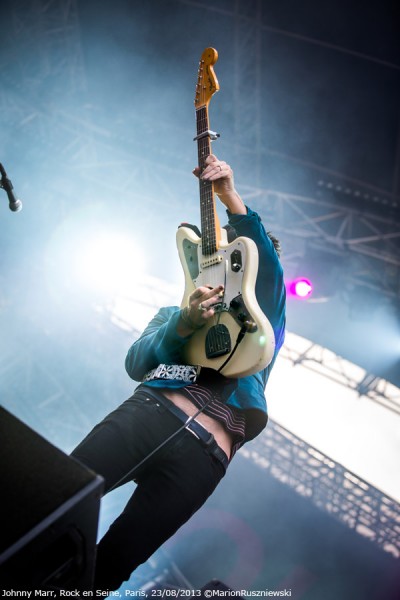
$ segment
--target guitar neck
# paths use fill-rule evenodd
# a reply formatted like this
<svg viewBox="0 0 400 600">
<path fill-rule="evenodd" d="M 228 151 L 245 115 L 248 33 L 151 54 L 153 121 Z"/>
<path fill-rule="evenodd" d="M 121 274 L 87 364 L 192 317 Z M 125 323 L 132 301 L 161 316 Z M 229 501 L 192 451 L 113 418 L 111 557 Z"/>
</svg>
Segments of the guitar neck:
<svg viewBox="0 0 400 600">
<path fill-rule="evenodd" d="M 202 246 L 202 255 L 212 255 L 218 248 L 220 237 L 220 231 L 214 196 L 214 191 L 213 182 L 205 181 L 199 180 Z M 208 107 L 206 105 L 196 109 L 197 146 L 198 144 L 198 164 L 202 172 L 206 165 L 206 159 L 211 153 L 211 133 L 209 128 Z"/>
</svg>

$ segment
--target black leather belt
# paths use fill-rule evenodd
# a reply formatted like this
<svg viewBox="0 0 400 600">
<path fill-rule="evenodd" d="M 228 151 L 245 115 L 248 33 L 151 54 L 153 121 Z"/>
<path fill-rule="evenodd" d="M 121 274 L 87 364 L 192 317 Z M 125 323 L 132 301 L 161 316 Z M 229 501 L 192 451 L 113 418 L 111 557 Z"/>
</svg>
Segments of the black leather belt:
<svg viewBox="0 0 400 600">
<path fill-rule="evenodd" d="M 227 469 L 229 462 L 228 458 L 224 451 L 219 447 L 213 435 L 204 428 L 200 423 L 195 420 L 190 420 L 190 417 L 183 411 L 167 398 L 153 389 L 146 385 L 146 389 L 141 388 L 136 391 L 141 397 L 149 397 L 163 405 L 185 425 L 185 429 L 191 433 L 201 442 L 208 452 L 217 458 L 222 464 L 225 470 Z"/>
</svg>

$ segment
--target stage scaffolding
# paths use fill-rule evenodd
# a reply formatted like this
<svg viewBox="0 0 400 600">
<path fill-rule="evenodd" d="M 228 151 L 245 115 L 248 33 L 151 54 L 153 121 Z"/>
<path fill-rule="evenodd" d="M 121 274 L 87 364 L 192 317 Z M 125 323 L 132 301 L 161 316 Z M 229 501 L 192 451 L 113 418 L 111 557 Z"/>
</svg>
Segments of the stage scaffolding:
<svg viewBox="0 0 400 600">
<path fill-rule="evenodd" d="M 296 492 L 333 517 L 362 536 L 378 545 L 382 550 L 391 554 L 396 558 L 400 558 L 400 505 L 392 499 L 299 438 L 276 422 L 270 421 L 267 429 L 255 440 L 241 449 L 240 453 L 282 483 L 290 487 Z"/>
<path fill-rule="evenodd" d="M 181 188 L 177 198 L 176 182 L 187 176 L 187 149 L 174 158 L 174 166 L 159 163 L 169 149 L 153 148 L 153 160 L 142 158 L 147 143 L 145 134 L 139 140 L 126 132 L 135 132 L 139 123 L 146 129 L 157 128 L 165 139 L 176 134 L 176 124 L 148 122 L 133 111 L 120 126 L 96 125 L 93 112 L 86 104 L 89 99 L 82 50 L 78 5 L 76 0 L 20 1 L 12 4 L 11 34 L 15 43 L 2 55 L 0 105 L 12 132 L 17 132 L 30 142 L 35 141 L 44 159 L 50 160 L 49 150 L 54 149 L 65 167 L 65 184 L 60 212 L 68 212 L 73 204 L 68 194 L 68 179 L 79 175 L 94 193 L 95 184 L 131 200 L 135 197 L 134 184 L 140 177 L 149 187 L 156 182 L 163 195 L 161 200 L 149 193 L 153 208 L 165 206 L 165 198 L 174 200 L 174 205 L 184 207 L 193 188 Z M 400 291 L 400 243 L 397 187 L 392 194 L 373 193 L 364 187 L 321 171 L 319 195 L 315 197 L 287 194 L 258 186 L 260 166 L 273 152 L 260 140 L 260 80 L 262 73 L 261 37 L 269 28 L 259 25 L 260 2 L 236 0 L 224 14 L 235 19 L 235 44 L 234 129 L 241 141 L 234 149 L 237 157 L 243 152 L 254 157 L 254 187 L 239 188 L 243 196 L 254 206 L 282 239 L 288 268 L 302 258 L 308 246 L 326 249 L 336 256 L 348 258 L 346 276 L 348 285 L 379 292 L 390 301 L 398 302 Z M 396 557 L 400 556 L 400 508 L 397 503 L 278 424 L 271 421 L 266 432 L 241 451 L 243 455 L 347 526 Z M 117 394 L 114 364 L 110 370 L 109 382 L 103 389 L 86 389 L 84 394 L 72 385 L 69 374 L 49 368 L 38 348 L 25 348 L 22 335 L 18 343 L 5 349 L 0 356 L 0 371 L 6 396 L 3 400 L 10 410 L 18 408 L 21 418 L 54 440 L 61 430 L 64 436 L 60 443 L 67 449 L 87 430 L 93 418 L 93 407 L 87 398 L 95 395 L 97 404 L 106 407 Z M 288 360 L 319 371 L 400 414 L 399 391 L 386 381 L 364 372 L 358 380 L 347 374 L 341 357 L 332 358 L 326 350 L 312 343 L 302 354 L 296 353 L 287 341 L 282 353 Z M 68 81 L 71 98 L 82 99 L 81 110 L 62 111 L 58 107 L 58 94 L 63 93 L 65 77 Z M 372 196 L 366 199 L 370 212 L 346 205 L 346 200 L 358 201 L 367 192 Z M 207 10 L 217 10 L 210 3 L 181 0 L 182 6 L 200 6 Z M 41 206 L 44 215 L 53 204 L 50 190 Z M 94 373 L 107 362 L 99 349 Z M 46 101 L 41 98 L 42 86 L 52 85 Z M 114 172 L 113 186 L 104 174 L 105 166 Z M 16 57 L 14 46 L 22 44 L 27 51 Z M 384 206 L 390 215 L 384 219 L 376 212 Z M 99 343 L 101 333 L 93 339 L 99 347 L 109 332 L 105 326 L 104 339 Z M 127 327 L 130 338 L 139 331 Z M 120 344 L 121 331 L 113 343 Z"/>
</svg>

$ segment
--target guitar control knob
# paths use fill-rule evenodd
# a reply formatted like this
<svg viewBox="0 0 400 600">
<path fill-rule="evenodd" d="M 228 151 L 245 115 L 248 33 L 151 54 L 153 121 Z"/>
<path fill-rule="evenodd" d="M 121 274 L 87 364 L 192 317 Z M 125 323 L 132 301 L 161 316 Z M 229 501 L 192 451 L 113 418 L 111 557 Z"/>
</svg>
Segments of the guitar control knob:
<svg viewBox="0 0 400 600">
<path fill-rule="evenodd" d="M 241 306 L 241 305 L 240 301 L 234 298 L 234 299 L 231 300 L 230 305 L 232 309 L 236 310 L 240 308 Z"/>
<path fill-rule="evenodd" d="M 250 320 L 246 320 L 244 323 L 245 328 L 246 326 L 246 331 L 249 333 L 254 333 L 256 330 L 257 332 L 257 326 L 255 322 Z"/>
<path fill-rule="evenodd" d="M 232 271 L 236 272 L 240 271 L 243 265 L 242 256 L 241 252 L 237 249 L 235 249 L 232 253 L 230 257 L 230 259 L 231 267 Z"/>
</svg>

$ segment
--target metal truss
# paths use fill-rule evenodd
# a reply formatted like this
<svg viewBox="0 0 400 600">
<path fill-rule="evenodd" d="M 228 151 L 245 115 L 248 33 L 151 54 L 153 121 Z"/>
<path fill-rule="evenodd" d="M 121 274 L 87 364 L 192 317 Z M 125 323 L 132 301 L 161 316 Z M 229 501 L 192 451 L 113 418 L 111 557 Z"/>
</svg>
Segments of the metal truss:
<svg viewBox="0 0 400 600">
<path fill-rule="evenodd" d="M 299 337 L 292 333 L 287 333 L 285 343 L 280 352 L 280 357 L 288 361 L 294 366 L 300 365 L 329 379 L 377 403 L 396 414 L 400 416 L 400 389 L 386 380 L 369 373 L 323 347 Z"/>
<path fill-rule="evenodd" d="M 276 191 L 245 187 L 242 194 L 260 214 L 263 219 L 284 241 L 285 253 L 283 259 L 288 270 L 297 266 L 299 260 L 303 259 L 307 251 L 311 251 L 317 262 L 321 255 L 331 254 L 340 265 L 346 280 L 353 288 L 362 287 L 385 295 L 389 298 L 397 301 L 400 295 L 400 222 L 396 219 L 347 207 L 320 199 L 281 193 Z"/>
<path fill-rule="evenodd" d="M 116 348 L 136 339 L 140 332 L 117 312 L 113 306 L 106 306 L 88 329 L 95 332 L 90 346 L 97 349 L 83 371 L 77 366 L 85 363 L 87 357 L 81 360 L 76 354 L 70 370 L 66 369 L 68 350 L 64 360 L 60 347 L 54 349 L 54 341 L 49 340 L 39 348 L 22 350 L 21 340 L 15 339 L 4 348 L 0 360 L 0 373 L 2 384 L 2 402 L 8 409 L 58 445 L 69 451 L 99 418 L 124 396 L 124 384 L 120 385 L 120 365 L 115 365 Z M 361 535 L 375 542 L 385 551 L 400 557 L 400 508 L 397 503 L 278 424 L 271 422 L 266 431 L 241 450 L 242 455 L 268 471 L 276 478 Z M 400 414 L 400 389 L 373 377 L 327 350 L 305 340 L 289 334 L 280 356 L 295 365 L 302 365 L 381 404 L 396 414 Z M 162 289 L 159 279 L 143 283 L 148 292 L 140 291 L 139 298 L 145 297 L 154 311 L 170 297 L 174 296 L 176 290 L 169 286 Z M 100 386 L 96 386 L 99 370 L 104 371 L 103 365 L 108 364 L 109 378 L 101 377 Z M 56 331 L 54 338 L 60 337 Z"/>
<path fill-rule="evenodd" d="M 14 164 L 22 163 L 25 168 L 31 169 L 31 178 L 27 188 L 30 192 L 48 176 L 49 161 L 57 161 L 57 168 L 50 168 L 52 174 L 60 172 L 60 162 L 84 157 L 94 163 L 97 159 L 93 135 L 86 137 L 70 126 L 68 119 L 59 114 L 60 97 L 64 96 L 67 88 L 68 99 L 74 107 L 74 119 L 84 121 L 89 129 L 91 124 L 89 111 L 84 100 L 87 90 L 87 83 L 82 51 L 77 0 L 18 0 L 3 8 L 8 20 L 8 27 L 3 37 L 4 47 L 0 55 L 0 101 L 1 115 L 4 121 L 3 129 L 9 137 L 6 145 L 10 161 L 14 160 Z M 67 196 L 70 182 L 66 181 L 61 185 L 59 180 L 56 185 L 65 191 L 63 203 L 63 194 L 57 193 L 57 209 L 66 214 L 70 200 Z M 42 192 L 39 209 L 48 214 L 54 191 Z M 24 152 L 21 152 L 21 139 L 24 139 Z M 33 157 L 29 155 L 33 147 L 35 151 Z"/>
<path fill-rule="evenodd" d="M 365 211 L 360 211 L 323 200 L 268 190 L 254 190 L 249 191 L 251 196 L 261 212 L 265 212 L 269 219 L 273 218 L 280 231 L 305 240 L 318 243 L 323 246 L 329 245 L 337 253 L 349 251 L 361 254 L 400 267 L 400 223 L 393 218 L 381 216 Z"/>
<path fill-rule="evenodd" d="M 109 180 L 102 176 L 104 169 L 118 171 L 113 191 L 126 191 L 134 178 L 133 173 L 139 159 L 141 176 L 153 181 L 160 169 L 160 149 L 148 149 L 154 156 L 154 162 L 142 160 L 147 141 L 142 138 L 136 147 L 134 136 L 127 139 L 126 131 L 135 131 L 137 122 L 141 121 L 144 128 L 154 126 L 133 113 L 125 120 L 122 128 L 95 125 L 93 115 L 85 111 L 62 112 L 57 106 L 44 106 L 40 100 L 40 88 L 43 82 L 57 90 L 59 78 L 68 80 L 69 94 L 73 97 L 86 92 L 86 81 L 81 48 L 77 0 L 20 0 L 11 7 L 13 44 L 8 44 L 0 62 L 0 76 L 7 84 L 0 93 L 2 112 L 13 129 L 21 129 L 26 136 L 46 143 L 47 153 L 56 139 L 57 151 L 65 162 L 88 181 L 109 185 Z M 323 249 L 343 258 L 350 256 L 347 272 L 349 283 L 384 292 L 388 297 L 398 298 L 400 289 L 400 228 L 398 218 L 377 215 L 372 211 L 351 209 L 342 201 L 329 201 L 316 197 L 307 197 L 268 190 L 257 185 L 264 152 L 260 138 L 260 94 L 262 67 L 261 34 L 264 28 L 261 23 L 262 2 L 237 0 L 229 7 L 181 0 L 183 4 L 218 11 L 233 18 L 235 42 L 234 79 L 234 126 L 240 146 L 254 155 L 252 180 L 256 182 L 256 186 L 243 188 L 243 194 L 284 239 L 286 268 L 297 258 L 302 258 L 307 247 Z M 170 177 L 162 185 L 165 193 L 176 198 L 176 190 L 169 185 Z M 164 133 L 176 129 L 176 123 L 156 125 Z M 345 200 L 358 193 L 346 188 L 343 192 Z M 16 43 L 26 51 L 15 56 L 13 50 Z M 175 176 L 182 180 L 187 173 L 176 169 Z M 321 183 L 321 191 L 330 192 L 328 184 Z M 22 96 L 19 86 L 22 80 L 26 93 Z M 41 50 L 38 61 L 37 46 Z M 182 194 L 182 207 L 186 198 Z"/>
<path fill-rule="evenodd" d="M 43 140 L 51 144 L 51 133 L 58 129 L 52 119 L 58 100 L 57 94 L 64 93 L 66 82 L 68 86 L 68 93 L 71 98 L 81 97 L 86 90 L 86 82 L 80 37 L 77 0 L 19 0 L 9 7 L 10 14 L 9 27 L 5 36 L 5 42 L 10 37 L 1 53 L 0 66 L 0 77 L 2 81 L 0 100 L 3 107 L 2 113 L 7 119 L 8 127 L 19 128 L 25 131 L 35 129 L 34 135 L 36 140 Z M 43 85 L 46 92 L 43 103 Z M 17 45 L 19 52 L 14 52 Z M 3 111 L 8 108 L 7 114 Z"/>
<path fill-rule="evenodd" d="M 48 368 L 36 353 L 26 350 L 21 352 L 21 348 L 16 346 L 13 353 L 11 348 L 0 357 L 0 376 L 2 381 L 1 402 L 10 411 L 41 434 L 56 443 L 70 449 L 76 444 L 78 437 L 82 437 L 89 429 L 90 420 L 77 400 L 73 398 L 68 387 L 68 383 Z"/>
<path fill-rule="evenodd" d="M 13 42 L 0 58 L 0 107 L 11 128 L 21 130 L 32 139 L 43 141 L 51 148 L 53 137 L 63 131 L 62 158 L 88 182 L 128 193 L 137 176 L 151 187 L 156 181 L 167 198 L 175 198 L 175 205 L 186 206 L 187 190 L 176 198 L 176 180 L 182 181 L 187 172 L 164 164 L 160 169 L 160 148 L 154 149 L 154 162 L 142 160 L 144 139 L 135 147 L 135 141 L 124 138 L 123 133 L 94 126 L 91 114 L 83 112 L 62 113 L 54 106 L 44 106 L 40 100 L 41 85 L 50 83 L 55 97 L 68 79 L 71 98 L 87 92 L 81 49 L 77 0 L 20 0 L 12 6 L 12 28 Z M 240 189 L 242 195 L 281 238 L 285 249 L 284 260 L 286 270 L 294 269 L 309 248 L 343 259 L 345 277 L 350 287 L 379 292 L 397 302 L 400 296 L 400 229 L 398 219 L 346 206 L 343 202 L 288 194 L 259 187 L 260 166 L 266 151 L 260 138 L 260 117 L 261 33 L 265 29 L 255 17 L 261 6 L 260 0 L 236 0 L 231 9 L 220 11 L 235 19 L 235 84 L 234 88 L 235 132 L 240 126 L 240 152 L 244 146 L 255 158 L 252 179 L 257 185 Z M 400 509 L 398 504 L 276 423 L 271 422 L 266 432 L 241 450 L 241 454 L 349 527 L 396 557 L 400 557 Z M 71 382 L 69 376 L 50 368 L 40 353 L 27 349 L 21 354 L 22 343 L 16 343 L 0 356 L 0 373 L 2 381 L 2 403 L 53 441 L 62 439 L 62 447 L 70 449 L 87 431 L 94 417 L 93 406 Z M 291 347 L 289 338 L 280 355 L 295 364 L 317 371 L 400 415 L 399 389 L 385 381 L 361 370 L 356 377 L 345 360 L 312 342 L 302 353 Z M 95 396 L 97 405 L 112 409 L 112 399 L 122 396 L 112 367 L 99 350 L 94 371 L 106 364 L 110 365 L 110 382 L 102 391 L 92 387 L 90 378 L 82 383 L 87 398 Z M 181 0 L 183 4 L 214 10 L 220 10 L 209 3 Z M 17 45 L 25 48 L 24 59 L 16 60 L 12 50 Z M 99 177 L 105 168 L 113 167 L 114 179 Z M 136 116 L 132 114 L 131 121 L 124 123 L 124 130 L 134 130 Z M 125 322 L 123 328 L 136 337 L 140 332 Z M 165 124 L 156 124 L 163 130 L 169 127 Z M 25 94 L 18 88 L 22 80 Z M 110 150 L 115 160 L 109 161 Z M 40 58 L 35 54 L 40 46 Z M 104 149 L 104 158 L 98 155 Z"/>
<path fill-rule="evenodd" d="M 249 175 L 256 185 L 260 185 L 262 149 L 261 128 L 261 63 L 262 59 L 261 18 L 262 4 L 261 0 L 254 0 L 244 3 L 240 0 L 235 0 L 234 7 L 234 139 L 240 141 L 240 145 L 235 143 L 235 163 L 240 164 L 242 147 L 251 148 L 254 153 L 254 160 L 247 166 L 251 171 Z"/>
<path fill-rule="evenodd" d="M 362 536 L 378 545 L 382 550 L 391 554 L 396 558 L 400 558 L 400 505 L 396 502 L 315 448 L 311 446 L 277 423 L 270 421 L 267 429 L 252 442 L 243 447 L 240 451 L 241 455 L 267 471 L 276 479 L 286 485 L 343 524 Z"/>
<path fill-rule="evenodd" d="M 85 340 L 91 345 L 91 359 L 85 351 L 80 355 L 80 347 L 84 344 L 77 333 L 73 340 L 69 339 L 63 324 L 57 326 L 44 323 L 40 331 L 36 331 L 33 314 L 24 324 L 22 333 L 10 331 L 5 314 L 0 322 L 3 338 L 0 347 L 0 403 L 24 422 L 57 446 L 68 452 L 85 436 L 93 425 L 131 393 L 134 384 L 123 376 L 123 360 L 120 349 L 130 345 L 125 333 L 118 329 L 102 314 L 94 310 L 90 323 L 86 322 L 84 329 Z M 32 330 L 38 335 L 33 335 Z"/>
<path fill-rule="evenodd" d="M 367 398 L 400 416 L 400 389 L 385 379 L 371 374 L 331 351 L 313 342 L 300 337 L 291 332 L 287 332 L 285 342 L 280 352 L 280 357 L 288 361 L 294 366 L 300 365 L 327 378 L 336 383 L 346 387 Z M 111 321 L 119 328 L 130 332 L 133 337 L 140 335 L 136 325 L 129 322 L 129 313 L 133 314 L 139 310 L 141 305 L 154 306 L 154 313 L 160 306 L 176 303 L 177 289 L 173 286 L 163 285 L 163 280 L 148 278 L 136 286 L 137 297 L 115 299 L 113 304 L 108 305 L 107 309 Z M 124 305 L 124 311 L 119 309 L 120 299 Z M 146 302 L 140 301 L 139 298 L 146 298 Z"/>
<path fill-rule="evenodd" d="M 21 81 L 28 86 L 31 94 L 46 81 L 46 85 L 55 83 L 57 76 L 62 77 L 64 90 L 66 80 L 71 94 L 84 92 L 86 88 L 86 83 L 83 65 L 77 4 L 77 0 L 19 0 L 12 4 L 12 24 L 11 28 L 13 43 L 8 45 L 8 52 L 3 52 L 0 66 L 1 70 L 6 70 L 8 65 L 13 67 L 9 72 L 9 77 L 15 77 L 17 85 Z M 19 50 L 17 56 L 22 57 L 15 61 L 15 47 L 17 43 Z"/>
</svg>

